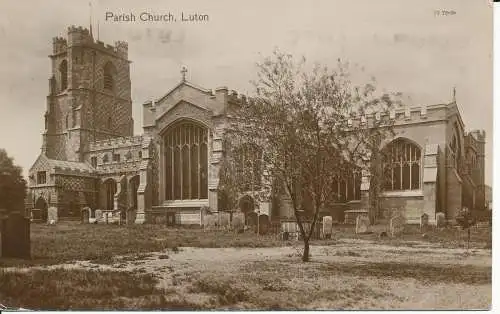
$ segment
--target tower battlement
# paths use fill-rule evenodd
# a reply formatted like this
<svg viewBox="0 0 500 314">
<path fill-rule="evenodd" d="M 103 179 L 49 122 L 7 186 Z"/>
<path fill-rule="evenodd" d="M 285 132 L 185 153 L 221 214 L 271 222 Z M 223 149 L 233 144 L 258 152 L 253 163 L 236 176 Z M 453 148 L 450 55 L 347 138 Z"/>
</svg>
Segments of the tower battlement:
<svg viewBox="0 0 500 314">
<path fill-rule="evenodd" d="M 478 142 L 484 143 L 486 139 L 486 134 L 484 130 L 473 130 L 468 133 Z"/>
<path fill-rule="evenodd" d="M 104 42 L 98 40 L 96 41 L 95 42 L 95 47 L 108 53 L 117 55 L 118 56 L 122 58 L 127 59 L 128 57 L 128 43 L 124 41 L 115 41 L 115 45 L 114 46 L 110 44 L 104 44 Z"/>
<path fill-rule="evenodd" d="M 67 38 L 61 37 L 53 37 L 53 53 L 54 55 L 66 52 L 69 47 L 83 45 L 87 45 L 103 51 L 107 53 L 112 54 L 124 59 L 128 59 L 128 43 L 124 41 L 115 41 L 114 45 L 108 44 L 104 44 L 104 42 L 94 39 L 89 29 L 79 26 L 70 26 L 67 30 Z"/>
<path fill-rule="evenodd" d="M 93 39 L 91 35 L 89 30 L 80 26 L 78 27 L 74 26 L 70 26 L 67 33 L 68 35 L 68 46 L 83 44 L 88 44 L 93 42 Z"/>
<path fill-rule="evenodd" d="M 65 38 L 61 37 L 54 37 L 53 40 L 53 54 L 57 54 L 59 53 L 66 52 L 67 50 L 67 41 Z"/>
<path fill-rule="evenodd" d="M 219 87 L 214 90 L 211 90 L 211 94 L 213 98 L 214 97 L 219 94 L 226 96 L 227 101 L 233 103 L 243 105 L 241 104 L 246 104 L 251 102 L 251 98 L 246 95 L 235 90 L 231 90 L 224 86 L 223 87 Z"/>
</svg>

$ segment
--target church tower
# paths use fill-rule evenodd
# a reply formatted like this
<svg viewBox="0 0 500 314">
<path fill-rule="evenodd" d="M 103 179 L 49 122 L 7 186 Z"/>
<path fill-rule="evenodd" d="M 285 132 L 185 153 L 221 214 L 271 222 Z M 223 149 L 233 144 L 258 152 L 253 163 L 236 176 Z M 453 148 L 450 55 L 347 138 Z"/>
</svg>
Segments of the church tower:
<svg viewBox="0 0 500 314">
<path fill-rule="evenodd" d="M 42 152 L 50 159 L 74 161 L 83 161 L 84 155 L 89 149 L 90 143 L 99 140 L 133 135 L 132 103 L 131 98 L 130 63 L 128 59 L 128 46 L 127 42 L 117 41 L 113 46 L 94 39 L 91 32 L 86 28 L 72 26 L 68 28 L 67 39 L 59 37 L 53 38 L 53 50 L 50 56 L 52 72 L 49 82 L 49 94 L 47 98 L 47 107 L 45 115 L 45 130 L 43 134 Z"/>
</svg>

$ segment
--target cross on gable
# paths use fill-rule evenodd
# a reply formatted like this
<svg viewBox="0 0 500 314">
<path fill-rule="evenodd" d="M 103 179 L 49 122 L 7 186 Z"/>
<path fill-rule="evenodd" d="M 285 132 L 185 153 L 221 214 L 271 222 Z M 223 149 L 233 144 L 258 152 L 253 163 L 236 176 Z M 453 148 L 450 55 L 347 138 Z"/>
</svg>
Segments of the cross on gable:
<svg viewBox="0 0 500 314">
<path fill-rule="evenodd" d="M 186 77 L 187 71 L 188 71 L 186 66 L 183 66 L 181 70 L 182 80 L 182 81 L 186 81 Z"/>
</svg>

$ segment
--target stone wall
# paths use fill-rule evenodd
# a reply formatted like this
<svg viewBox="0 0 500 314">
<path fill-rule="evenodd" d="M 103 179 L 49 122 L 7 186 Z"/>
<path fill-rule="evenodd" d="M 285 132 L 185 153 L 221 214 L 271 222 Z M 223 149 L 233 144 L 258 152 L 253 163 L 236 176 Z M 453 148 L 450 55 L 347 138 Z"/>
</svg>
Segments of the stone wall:
<svg viewBox="0 0 500 314">
<path fill-rule="evenodd" d="M 118 42 L 111 46 L 98 41 L 94 42 L 86 28 L 69 27 L 67 40 L 63 38 L 55 38 L 51 57 L 52 63 L 52 72 L 49 95 L 47 99 L 46 126 L 45 145 L 44 150 L 49 158 L 64 160 L 81 161 L 83 153 L 89 149 L 90 142 L 97 140 L 120 136 L 131 136 L 133 131 L 130 72 L 128 57 L 128 47 L 126 43 Z M 110 65 L 113 79 L 113 89 L 107 89 L 104 85 L 104 69 L 106 65 Z M 63 76 L 61 68 L 62 63 L 67 63 L 67 87 L 62 86 Z"/>
<path fill-rule="evenodd" d="M 424 213 L 424 196 L 393 196 L 391 197 L 385 197 L 381 198 L 381 207 L 383 210 L 381 217 L 383 219 L 389 219 L 395 215 L 399 214 L 406 218 L 407 223 L 419 223 L 420 216 Z"/>
</svg>

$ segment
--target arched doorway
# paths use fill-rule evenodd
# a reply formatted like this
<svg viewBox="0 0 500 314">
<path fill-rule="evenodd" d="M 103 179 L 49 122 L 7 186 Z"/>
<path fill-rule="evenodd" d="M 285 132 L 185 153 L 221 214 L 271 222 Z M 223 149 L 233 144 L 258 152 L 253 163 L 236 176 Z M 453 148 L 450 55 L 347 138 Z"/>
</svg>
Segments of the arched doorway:
<svg viewBox="0 0 500 314">
<path fill-rule="evenodd" d="M 116 182 L 115 180 L 110 178 L 111 179 L 107 179 L 104 183 L 105 197 L 106 197 L 105 204 L 105 209 L 108 210 L 113 210 L 114 208 L 114 195 L 116 194 L 117 186 Z"/>
<path fill-rule="evenodd" d="M 35 214 L 33 218 L 36 220 L 46 221 L 48 217 L 48 205 L 44 198 L 40 196 L 35 203 L 35 204 L 34 208 L 38 210 L 37 213 L 38 214 Z"/>
</svg>

